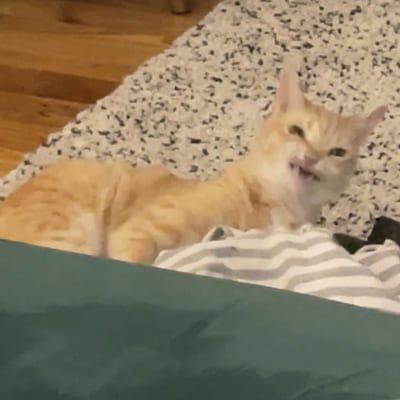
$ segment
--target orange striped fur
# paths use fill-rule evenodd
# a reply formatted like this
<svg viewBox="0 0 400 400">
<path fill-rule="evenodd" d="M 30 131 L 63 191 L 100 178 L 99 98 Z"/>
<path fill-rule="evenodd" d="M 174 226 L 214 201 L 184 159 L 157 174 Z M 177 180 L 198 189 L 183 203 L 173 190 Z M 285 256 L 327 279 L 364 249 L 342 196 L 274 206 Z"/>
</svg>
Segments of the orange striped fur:
<svg viewBox="0 0 400 400">
<path fill-rule="evenodd" d="M 316 217 L 324 203 L 331 200 L 342 191 L 354 169 L 360 146 L 383 117 L 386 107 L 380 107 L 365 118 L 357 116 L 345 117 L 330 112 L 306 100 L 300 89 L 296 72 L 287 69 L 282 73 L 271 116 L 263 124 L 251 150 L 244 158 L 231 165 L 220 176 L 205 182 L 179 178 L 160 165 L 134 168 L 123 162 L 103 163 L 92 160 L 62 160 L 48 167 L 17 189 L 0 204 L 0 238 L 91 255 L 102 255 L 125 261 L 151 264 L 161 250 L 199 241 L 208 230 L 217 225 L 227 225 L 241 229 L 264 228 L 272 224 L 295 227 Z"/>
</svg>

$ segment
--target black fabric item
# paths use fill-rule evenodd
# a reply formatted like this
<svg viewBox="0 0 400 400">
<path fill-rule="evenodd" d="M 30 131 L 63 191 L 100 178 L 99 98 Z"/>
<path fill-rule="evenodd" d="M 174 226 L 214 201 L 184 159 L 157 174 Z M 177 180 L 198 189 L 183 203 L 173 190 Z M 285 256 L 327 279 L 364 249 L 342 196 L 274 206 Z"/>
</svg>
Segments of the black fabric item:
<svg viewBox="0 0 400 400">
<path fill-rule="evenodd" d="M 400 245 L 400 222 L 390 218 L 386 217 L 377 218 L 371 233 L 368 239 L 368 243 L 375 244 L 382 244 L 386 239 L 390 239 Z"/>
<path fill-rule="evenodd" d="M 357 251 L 364 246 L 368 244 L 368 242 L 360 239 L 359 238 L 348 235 L 339 233 L 333 235 L 333 237 L 336 242 L 341 246 L 347 250 L 350 254 L 353 254 Z"/>
<path fill-rule="evenodd" d="M 395 242 L 400 246 L 400 222 L 390 218 L 386 217 L 380 217 L 376 219 L 376 220 L 370 235 L 367 240 L 363 240 L 356 237 L 344 234 L 338 233 L 333 235 L 334 240 L 341 246 L 347 250 L 350 254 L 354 254 L 359 249 L 366 245 L 377 244 L 383 244 L 385 240 L 389 239 Z"/>
</svg>

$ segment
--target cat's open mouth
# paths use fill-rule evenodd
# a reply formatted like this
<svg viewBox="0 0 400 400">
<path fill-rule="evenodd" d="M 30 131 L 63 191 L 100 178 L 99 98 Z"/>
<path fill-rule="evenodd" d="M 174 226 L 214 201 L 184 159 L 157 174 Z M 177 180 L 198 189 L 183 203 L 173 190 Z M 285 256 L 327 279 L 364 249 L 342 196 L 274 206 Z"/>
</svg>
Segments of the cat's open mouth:
<svg viewBox="0 0 400 400">
<path fill-rule="evenodd" d="M 320 178 L 314 172 L 295 161 L 294 161 L 290 163 L 290 169 L 297 174 L 300 178 L 305 180 L 320 181 Z"/>
</svg>

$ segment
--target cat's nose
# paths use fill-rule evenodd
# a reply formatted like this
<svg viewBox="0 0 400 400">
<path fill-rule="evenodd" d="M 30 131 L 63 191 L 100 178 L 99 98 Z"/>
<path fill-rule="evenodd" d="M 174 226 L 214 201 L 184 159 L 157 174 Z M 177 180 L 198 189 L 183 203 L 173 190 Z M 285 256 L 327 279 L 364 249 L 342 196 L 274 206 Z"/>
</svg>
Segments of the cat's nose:
<svg viewBox="0 0 400 400">
<path fill-rule="evenodd" d="M 303 161 L 305 166 L 308 167 L 312 167 L 319 161 L 319 157 L 316 155 L 305 155 Z"/>
</svg>

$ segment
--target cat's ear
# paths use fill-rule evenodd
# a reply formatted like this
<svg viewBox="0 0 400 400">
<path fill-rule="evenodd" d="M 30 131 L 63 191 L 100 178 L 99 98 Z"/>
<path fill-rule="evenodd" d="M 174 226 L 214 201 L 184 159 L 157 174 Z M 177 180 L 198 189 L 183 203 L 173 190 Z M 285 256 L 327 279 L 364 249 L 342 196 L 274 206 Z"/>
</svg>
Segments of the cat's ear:
<svg viewBox="0 0 400 400">
<path fill-rule="evenodd" d="M 385 106 L 381 106 L 377 108 L 373 111 L 366 117 L 358 117 L 358 122 L 361 128 L 359 133 L 357 139 L 358 144 L 361 145 L 367 141 L 368 137 L 374 130 L 379 123 L 383 120 L 386 113 L 389 107 Z"/>
<path fill-rule="evenodd" d="M 279 84 L 273 105 L 273 113 L 284 112 L 290 109 L 297 108 L 301 108 L 304 104 L 304 96 L 300 86 L 300 84 L 297 72 L 292 66 L 286 65 L 281 72 Z"/>
<path fill-rule="evenodd" d="M 369 114 L 369 116 L 365 118 L 365 129 L 370 133 L 374 130 L 377 125 L 383 120 L 386 112 L 387 112 L 388 108 L 386 105 L 377 108 Z"/>
</svg>

